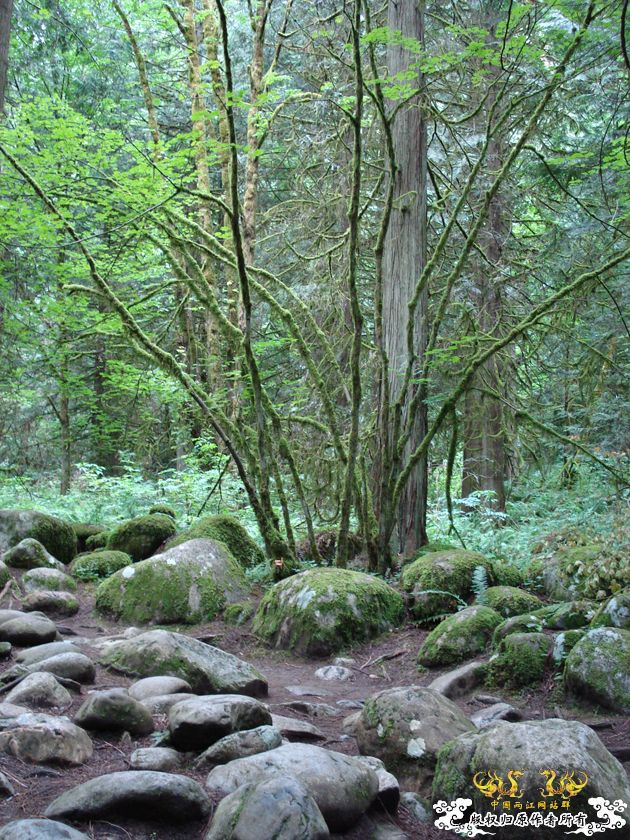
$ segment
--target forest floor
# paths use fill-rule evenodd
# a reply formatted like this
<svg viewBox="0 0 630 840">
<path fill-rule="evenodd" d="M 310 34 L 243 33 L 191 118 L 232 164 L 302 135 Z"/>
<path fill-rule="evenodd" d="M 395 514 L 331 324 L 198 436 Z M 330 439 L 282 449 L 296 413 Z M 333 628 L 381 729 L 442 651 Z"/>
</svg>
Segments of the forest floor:
<svg viewBox="0 0 630 840">
<path fill-rule="evenodd" d="M 319 667 L 330 664 L 331 659 L 303 659 L 285 651 L 275 651 L 263 646 L 246 626 L 236 628 L 215 620 L 202 626 L 171 626 L 167 629 L 186 633 L 236 655 L 257 667 L 269 682 L 268 703 L 273 713 L 299 718 L 314 724 L 326 737 L 318 744 L 340 752 L 357 755 L 355 739 L 344 735 L 342 725 L 344 717 L 353 711 L 339 707 L 339 715 L 310 717 L 285 704 L 301 700 L 332 705 L 339 700 L 363 700 L 371 694 L 390 687 L 409 685 L 427 685 L 447 669 L 417 670 L 417 652 L 427 631 L 407 624 L 373 641 L 342 652 L 354 660 L 352 681 L 324 681 L 313 675 Z M 130 754 L 139 747 L 155 745 L 155 736 L 133 739 L 100 733 L 90 733 L 95 747 L 93 757 L 87 765 L 75 768 L 40 767 L 23 763 L 12 756 L 0 754 L 0 771 L 7 775 L 15 787 L 16 795 L 0 806 L 0 826 L 13 819 L 42 816 L 48 804 L 65 790 L 101 774 L 130 769 Z M 565 701 L 551 676 L 544 684 L 517 694 L 481 688 L 455 701 L 468 716 L 484 706 L 479 694 L 492 694 L 514 705 L 526 719 L 562 718 L 581 721 L 593 727 L 607 748 L 626 760 L 624 766 L 630 778 L 630 718 Z M 161 825 L 141 825 L 121 819 L 114 822 L 97 821 L 81 828 L 97 840 L 202 840 L 207 823 L 188 823 L 180 828 Z M 76 637 L 94 640 L 119 633 L 126 628 L 104 619 L 93 611 L 92 587 L 80 586 L 81 609 L 75 617 L 58 620 L 57 624 L 64 639 Z M 443 840 L 452 833 L 436 829 L 431 824 L 419 825 L 401 804 L 396 816 L 388 818 L 411 840 Z M 85 689 L 63 713 L 71 718 L 84 700 L 86 691 L 128 685 L 134 681 L 97 666 L 96 684 Z M 196 771 L 189 767 L 180 771 L 203 784 L 208 771 Z M 155 717 L 156 731 L 167 729 L 167 717 Z M 342 835 L 345 840 L 366 840 L 355 830 Z M 0 673 L 11 665 L 11 661 L 0 664 Z M 3 607 L 19 608 L 18 604 L 3 603 Z M 98 655 L 96 650 L 90 650 L 95 663 Z"/>
</svg>

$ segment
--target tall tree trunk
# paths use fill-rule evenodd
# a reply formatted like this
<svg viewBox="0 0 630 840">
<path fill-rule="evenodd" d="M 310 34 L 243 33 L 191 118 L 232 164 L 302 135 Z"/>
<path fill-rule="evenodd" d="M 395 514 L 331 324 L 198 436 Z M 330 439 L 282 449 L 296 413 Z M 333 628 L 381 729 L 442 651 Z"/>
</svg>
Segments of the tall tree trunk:
<svg viewBox="0 0 630 840">
<path fill-rule="evenodd" d="M 408 304 L 424 265 L 426 254 L 426 184 L 427 180 L 426 127 L 421 107 L 422 94 L 418 94 L 408 101 L 396 116 L 392 126 L 392 138 L 396 168 L 388 177 L 395 179 L 392 212 L 383 252 L 383 345 L 388 361 L 389 406 L 393 407 L 399 397 L 409 359 L 407 342 Z M 413 554 L 426 540 L 427 458 L 422 458 L 413 471 L 401 498 L 397 514 L 397 550 L 404 555 Z M 420 0 L 390 0 L 388 10 L 388 27 L 422 43 L 424 36 L 424 3 Z M 414 327 L 414 352 L 419 370 L 427 340 L 427 294 L 425 290 L 419 302 Z M 406 72 L 418 56 L 400 44 L 389 45 L 387 60 L 389 77 Z M 418 385 L 414 383 L 402 400 L 402 411 L 397 419 L 390 407 L 388 429 L 381 431 L 389 436 L 389 448 L 397 446 L 395 440 L 408 418 L 409 406 Z M 404 461 L 425 435 L 427 424 L 426 405 L 422 402 L 415 413 L 412 432 L 405 448 Z M 412 83 L 422 90 L 423 80 L 420 73 Z"/>
<path fill-rule="evenodd" d="M 0 115 L 3 113 L 8 73 L 8 62 L 10 39 L 12 11 L 13 11 L 13 0 L 0 0 Z"/>
</svg>

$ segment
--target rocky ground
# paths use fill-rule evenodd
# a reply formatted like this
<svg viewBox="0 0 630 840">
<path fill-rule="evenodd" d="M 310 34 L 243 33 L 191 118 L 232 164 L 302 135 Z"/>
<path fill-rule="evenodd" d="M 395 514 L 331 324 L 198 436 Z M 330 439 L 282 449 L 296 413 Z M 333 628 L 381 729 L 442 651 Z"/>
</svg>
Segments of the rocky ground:
<svg viewBox="0 0 630 840">
<path fill-rule="evenodd" d="M 248 593 L 248 616 L 263 598 L 256 617 L 236 626 L 220 618 L 206 623 L 135 626 L 95 607 L 96 584 L 80 582 L 71 593 L 61 588 L 67 568 L 40 554 L 36 568 L 25 569 L 18 552 L 4 578 L 0 603 L 0 838 L 179 840 L 324 840 L 328 837 L 352 840 L 428 840 L 458 835 L 433 825 L 431 786 L 439 799 L 459 795 L 469 782 L 469 770 L 493 766 L 500 756 L 513 768 L 573 766 L 589 774 L 591 794 L 617 799 L 630 793 L 630 721 L 627 714 L 562 691 L 553 667 L 537 683 L 516 688 L 485 684 L 488 634 L 514 629 L 490 607 L 473 606 L 454 615 L 430 634 L 398 609 L 398 602 L 376 582 L 369 611 L 358 588 L 346 599 L 354 613 L 371 611 L 373 638 L 341 647 L 330 635 L 325 653 L 312 649 L 319 634 L 293 631 L 287 622 L 275 622 L 278 605 L 270 594 Z M 528 592 L 505 587 L 488 598 L 500 610 L 508 598 L 522 600 L 515 612 L 541 607 Z M 535 637 L 536 651 L 554 648 L 559 633 L 542 624 L 506 638 Z M 289 649 L 274 649 L 261 641 L 260 616 L 271 617 L 265 627 Z M 498 837 L 562 837 L 566 830 L 517 833 L 512 829 Z M 155 594 L 139 591 L 119 608 L 156 601 Z M 462 644 L 470 646 L 479 632 L 483 642 L 476 655 L 460 657 Z M 292 578 L 275 590 L 303 600 Z M 376 634 L 378 613 L 388 616 L 390 629 Z M 630 836 L 627 825 L 604 833 L 621 839 Z M 459 660 L 440 666 L 456 649 Z M 447 742 L 456 746 L 441 752 L 436 766 L 436 753 Z M 418 652 L 431 668 L 418 667 Z M 123 565 L 115 575 L 132 577 Z M 325 569 L 313 576 L 328 581 Z"/>
</svg>

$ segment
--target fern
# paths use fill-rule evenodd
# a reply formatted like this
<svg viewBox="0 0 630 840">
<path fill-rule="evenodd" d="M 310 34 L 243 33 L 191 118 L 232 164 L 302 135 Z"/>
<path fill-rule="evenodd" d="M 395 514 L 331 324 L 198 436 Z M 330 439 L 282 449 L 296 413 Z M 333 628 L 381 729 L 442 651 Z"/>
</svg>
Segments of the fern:
<svg viewBox="0 0 630 840">
<path fill-rule="evenodd" d="M 485 595 L 488 588 L 488 582 L 486 568 L 482 565 L 478 565 L 473 570 L 471 587 L 474 594 L 476 602 L 480 604 L 484 603 Z"/>
</svg>

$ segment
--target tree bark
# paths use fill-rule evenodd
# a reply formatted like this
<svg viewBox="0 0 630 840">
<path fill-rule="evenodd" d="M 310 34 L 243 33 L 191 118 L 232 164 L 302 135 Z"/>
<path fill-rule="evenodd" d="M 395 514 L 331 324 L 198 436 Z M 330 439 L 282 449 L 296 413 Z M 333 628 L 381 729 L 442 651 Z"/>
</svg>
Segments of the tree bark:
<svg viewBox="0 0 630 840">
<path fill-rule="evenodd" d="M 7 83 L 8 71 L 8 61 L 10 41 L 12 10 L 13 12 L 13 0 L 0 0 L 0 115 L 3 113 Z"/>
<path fill-rule="evenodd" d="M 409 359 L 407 342 L 408 304 L 424 265 L 426 256 L 426 185 L 427 181 L 426 126 L 421 107 L 422 94 L 419 92 L 405 104 L 395 118 L 392 127 L 392 138 L 396 169 L 388 175 L 394 179 L 393 207 L 383 251 L 383 345 L 389 364 L 388 381 L 390 408 L 401 396 L 401 388 Z M 412 555 L 426 540 L 427 458 L 423 457 L 414 468 L 401 498 L 397 513 L 397 550 L 404 555 Z M 388 28 L 422 43 L 424 36 L 424 4 L 415 0 L 390 0 L 388 10 Z M 420 368 L 427 339 L 427 294 L 425 290 L 416 310 L 414 329 L 414 354 L 417 358 L 416 369 Z M 387 60 L 389 78 L 405 71 L 418 57 L 400 44 L 389 45 Z M 396 447 L 395 439 L 408 419 L 409 407 L 416 389 L 421 386 L 416 382 L 402 400 L 401 411 L 397 419 L 391 409 L 389 415 L 389 447 Z M 427 426 L 426 404 L 421 402 L 412 420 L 413 430 L 405 449 L 403 460 L 416 448 L 424 436 Z M 412 82 L 420 92 L 424 82 L 420 72 Z"/>
</svg>

